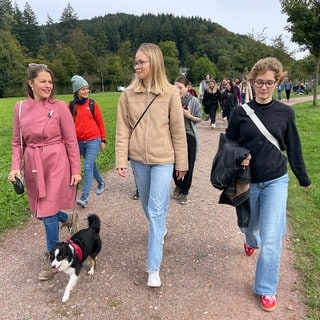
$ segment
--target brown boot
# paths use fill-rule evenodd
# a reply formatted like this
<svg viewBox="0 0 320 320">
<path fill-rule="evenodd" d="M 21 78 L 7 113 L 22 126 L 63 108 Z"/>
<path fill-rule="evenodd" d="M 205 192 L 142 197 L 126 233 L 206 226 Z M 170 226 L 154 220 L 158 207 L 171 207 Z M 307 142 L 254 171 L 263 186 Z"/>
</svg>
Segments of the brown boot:
<svg viewBox="0 0 320 320">
<path fill-rule="evenodd" d="M 67 227 L 70 231 L 72 235 L 78 232 L 78 213 L 76 212 L 71 213 L 73 214 L 67 214 L 67 220 L 61 224 L 61 230 L 63 227 Z"/>
<path fill-rule="evenodd" d="M 49 280 L 53 278 L 55 274 L 52 270 L 50 261 L 50 257 L 49 252 L 46 252 L 45 255 L 45 261 L 43 269 L 39 273 L 38 279 L 41 281 L 45 281 Z"/>
</svg>

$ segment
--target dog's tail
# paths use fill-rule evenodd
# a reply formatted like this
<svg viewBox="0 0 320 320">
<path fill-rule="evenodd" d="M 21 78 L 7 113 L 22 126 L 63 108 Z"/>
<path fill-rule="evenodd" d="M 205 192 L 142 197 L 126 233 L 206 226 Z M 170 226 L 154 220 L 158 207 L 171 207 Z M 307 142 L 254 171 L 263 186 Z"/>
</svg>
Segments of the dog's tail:
<svg viewBox="0 0 320 320">
<path fill-rule="evenodd" d="M 90 228 L 94 230 L 99 234 L 100 230 L 100 223 L 101 225 L 100 218 L 95 214 L 91 214 L 87 217 L 89 228 Z"/>
</svg>

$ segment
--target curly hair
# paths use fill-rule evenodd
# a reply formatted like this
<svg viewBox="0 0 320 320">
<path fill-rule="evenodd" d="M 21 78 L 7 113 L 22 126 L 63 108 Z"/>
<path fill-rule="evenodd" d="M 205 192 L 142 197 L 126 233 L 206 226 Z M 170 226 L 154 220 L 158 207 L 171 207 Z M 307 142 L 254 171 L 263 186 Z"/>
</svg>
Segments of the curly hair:
<svg viewBox="0 0 320 320">
<path fill-rule="evenodd" d="M 258 75 L 266 73 L 267 71 L 271 71 L 275 72 L 275 80 L 279 82 L 279 83 L 283 82 L 283 81 L 287 75 L 287 72 L 283 70 L 283 68 L 282 64 L 277 58 L 273 57 L 267 57 L 257 61 L 252 68 L 249 74 L 248 79 L 251 83 L 256 79 Z"/>
</svg>

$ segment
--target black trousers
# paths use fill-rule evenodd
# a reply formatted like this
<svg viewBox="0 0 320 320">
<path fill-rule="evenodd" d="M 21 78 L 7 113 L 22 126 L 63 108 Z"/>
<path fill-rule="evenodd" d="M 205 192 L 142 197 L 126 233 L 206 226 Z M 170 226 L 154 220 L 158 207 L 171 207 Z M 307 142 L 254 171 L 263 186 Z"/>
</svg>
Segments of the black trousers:
<svg viewBox="0 0 320 320">
<path fill-rule="evenodd" d="M 290 96 L 291 90 L 285 90 L 287 100 L 291 99 L 290 98 Z"/>
<path fill-rule="evenodd" d="M 175 172 L 176 171 L 174 168 L 173 176 L 176 186 L 178 186 L 179 187 L 182 194 L 188 194 L 192 183 L 192 180 L 194 167 L 196 155 L 196 138 L 193 136 L 188 134 L 186 135 L 187 139 L 188 157 L 188 163 L 189 169 L 185 175 L 183 180 L 177 180 Z"/>
</svg>

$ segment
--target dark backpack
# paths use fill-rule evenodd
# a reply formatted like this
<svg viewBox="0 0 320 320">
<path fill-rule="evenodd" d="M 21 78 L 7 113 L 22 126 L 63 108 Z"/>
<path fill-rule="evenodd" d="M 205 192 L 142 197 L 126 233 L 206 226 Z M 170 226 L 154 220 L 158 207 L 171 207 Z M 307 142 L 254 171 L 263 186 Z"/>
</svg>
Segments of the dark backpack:
<svg viewBox="0 0 320 320">
<path fill-rule="evenodd" d="M 75 100 L 73 100 L 69 102 L 70 109 L 71 113 L 73 116 L 73 118 L 76 114 L 75 104 Z M 95 121 L 94 110 L 94 101 L 95 100 L 89 99 L 89 107 L 93 118 Z"/>
</svg>

